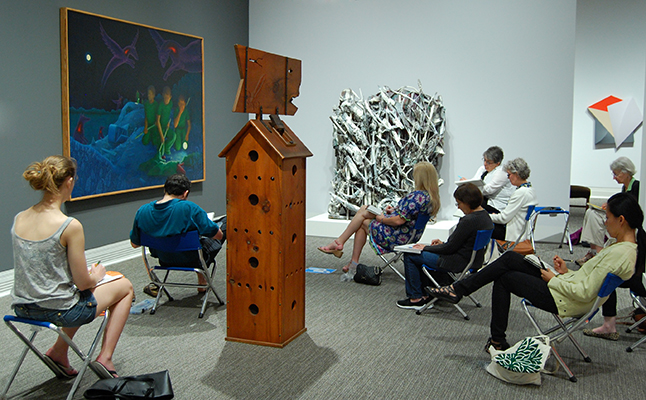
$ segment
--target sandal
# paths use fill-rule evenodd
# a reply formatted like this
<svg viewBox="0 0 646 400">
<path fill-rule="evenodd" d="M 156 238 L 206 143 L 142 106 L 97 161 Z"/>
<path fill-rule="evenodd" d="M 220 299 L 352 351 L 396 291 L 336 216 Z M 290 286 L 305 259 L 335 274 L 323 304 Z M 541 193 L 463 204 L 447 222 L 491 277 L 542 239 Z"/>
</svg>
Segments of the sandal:
<svg viewBox="0 0 646 400">
<path fill-rule="evenodd" d="M 457 304 L 461 299 L 462 296 L 459 296 L 454 290 L 452 286 L 444 286 L 440 288 L 430 288 L 429 293 L 433 296 L 439 299 L 444 300 L 453 304 Z"/>
<path fill-rule="evenodd" d="M 334 249 L 330 249 L 330 245 L 323 247 L 318 247 L 317 249 L 324 253 L 329 254 L 331 254 L 338 258 L 340 258 L 343 254 L 343 245 L 338 243 L 337 239 L 336 238 L 333 242 L 336 247 Z"/>
<path fill-rule="evenodd" d="M 507 350 L 511 347 L 507 341 L 497 342 L 493 341 L 491 337 L 488 339 L 484 349 L 485 352 L 489 353 L 489 348 L 492 347 L 496 350 L 501 351 Z"/>
<path fill-rule="evenodd" d="M 152 297 L 157 297 L 159 289 L 159 286 L 154 283 L 151 282 L 143 288 L 143 292 L 148 295 Z"/>
<path fill-rule="evenodd" d="M 94 371 L 104 379 L 117 378 L 118 376 L 116 371 L 112 370 L 110 370 L 101 363 L 100 362 L 95 360 L 90 363 L 90 365 Z"/>
<path fill-rule="evenodd" d="M 66 379 L 70 379 L 74 378 L 78 375 L 78 371 L 74 369 L 71 365 L 66 367 L 62 364 L 58 362 L 53 360 L 50 356 L 44 354 L 44 357 L 53 363 L 54 367 L 58 373 L 57 376 L 60 375 L 61 378 Z"/>
</svg>

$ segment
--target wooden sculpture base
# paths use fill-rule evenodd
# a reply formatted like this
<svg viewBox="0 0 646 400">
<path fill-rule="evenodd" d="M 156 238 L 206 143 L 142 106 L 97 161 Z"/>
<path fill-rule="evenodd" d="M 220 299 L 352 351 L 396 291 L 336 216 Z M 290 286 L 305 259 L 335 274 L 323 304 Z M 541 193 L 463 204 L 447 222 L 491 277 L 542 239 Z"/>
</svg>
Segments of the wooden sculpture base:
<svg viewBox="0 0 646 400">
<path fill-rule="evenodd" d="M 236 342 L 240 342 L 250 344 L 268 346 L 273 347 L 282 348 L 288 344 L 296 338 L 303 333 L 307 331 L 307 328 L 303 328 L 303 329 L 295 334 L 291 337 L 280 343 L 268 342 L 232 337 L 225 337 L 226 341 Z"/>
</svg>

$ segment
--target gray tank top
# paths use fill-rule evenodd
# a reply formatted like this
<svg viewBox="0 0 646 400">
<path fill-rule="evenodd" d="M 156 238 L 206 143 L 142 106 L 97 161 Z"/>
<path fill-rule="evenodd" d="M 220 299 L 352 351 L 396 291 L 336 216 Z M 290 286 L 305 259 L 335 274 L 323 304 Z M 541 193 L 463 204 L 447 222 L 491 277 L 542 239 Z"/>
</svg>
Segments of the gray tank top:
<svg viewBox="0 0 646 400">
<path fill-rule="evenodd" d="M 67 257 L 67 248 L 60 243 L 60 239 L 63 232 L 73 219 L 69 216 L 53 235 L 43 240 L 34 241 L 21 238 L 15 232 L 16 215 L 11 231 L 14 261 L 14 286 L 12 290 L 13 301 L 12 306 L 19 304 L 35 304 L 43 308 L 60 310 L 70 308 L 78 302 L 79 294 L 73 282 L 72 276 Z"/>
</svg>

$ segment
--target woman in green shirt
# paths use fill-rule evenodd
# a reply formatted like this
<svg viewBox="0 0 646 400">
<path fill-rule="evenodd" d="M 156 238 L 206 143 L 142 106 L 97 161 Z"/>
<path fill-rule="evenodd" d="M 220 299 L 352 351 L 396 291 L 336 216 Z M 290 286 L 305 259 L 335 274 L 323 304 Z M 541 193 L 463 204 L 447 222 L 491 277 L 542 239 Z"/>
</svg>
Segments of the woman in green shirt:
<svg viewBox="0 0 646 400">
<path fill-rule="evenodd" d="M 625 281 L 633 276 L 636 266 L 643 269 L 646 246 L 646 236 L 642 226 L 644 215 L 638 203 L 630 194 L 618 193 L 610 198 L 607 204 L 605 225 L 610 236 L 616 239 L 616 243 L 604 249 L 595 257 L 586 263 L 577 271 L 569 271 L 564 260 L 557 256 L 553 258 L 556 275 L 549 270 L 537 268 L 525 260 L 523 256 L 514 252 L 508 252 L 487 267 L 455 284 L 430 291 L 433 296 L 454 303 L 459 302 L 462 297 L 472 293 L 493 281 L 492 301 L 491 336 L 488 341 L 485 350 L 491 345 L 500 350 L 509 348 L 505 332 L 507 328 L 511 294 L 526 298 L 535 306 L 546 311 L 564 316 L 580 316 L 590 309 L 607 274 L 611 272 Z"/>
</svg>

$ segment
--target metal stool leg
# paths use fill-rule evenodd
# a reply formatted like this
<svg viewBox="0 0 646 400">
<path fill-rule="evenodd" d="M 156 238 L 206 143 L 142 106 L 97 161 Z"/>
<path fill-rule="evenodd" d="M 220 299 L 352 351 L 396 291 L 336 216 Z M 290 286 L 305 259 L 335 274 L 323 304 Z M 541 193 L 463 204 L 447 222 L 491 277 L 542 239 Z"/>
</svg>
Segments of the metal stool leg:
<svg viewBox="0 0 646 400">
<path fill-rule="evenodd" d="M 627 348 L 626 349 L 627 352 L 632 352 L 633 350 L 644 342 L 646 341 L 646 335 L 629 347 Z"/>
<path fill-rule="evenodd" d="M 80 358 L 83 362 L 82 366 L 79 370 L 71 389 L 67 397 L 68 400 L 72 399 L 78 387 L 87 368 L 90 364 L 93 354 L 101 339 L 108 321 L 108 311 L 105 311 L 101 324 L 87 355 L 85 355 L 82 351 L 61 328 L 47 322 L 19 318 L 12 316 L 5 316 L 4 320 L 6 324 L 18 337 L 25 345 L 20 357 L 13 370 L 9 380 L 0 397 L 6 400 L 6 395 L 18 372 L 25 358 L 28 351 L 31 350 L 58 378 L 63 378 L 52 360 L 47 357 L 32 344 L 39 329 L 46 328 L 58 334 Z M 35 330 L 33 332 L 28 339 L 14 324 L 14 322 L 28 324 Z M 100 371 L 94 371 L 101 378 Z"/>
<path fill-rule="evenodd" d="M 26 356 L 26 355 L 30 348 L 29 346 L 25 346 L 22 351 L 19 359 L 15 365 L 13 370 L 7 383 L 0 397 L 2 399 L 6 399 L 6 395 L 18 372 Z M 32 343 L 38 331 L 34 330 L 31 335 L 29 339 L 29 343 Z M 13 331 L 16 328 L 10 326 Z M 19 334 L 19 337 L 23 335 Z"/>
</svg>

